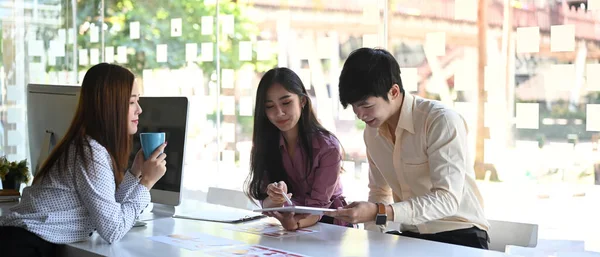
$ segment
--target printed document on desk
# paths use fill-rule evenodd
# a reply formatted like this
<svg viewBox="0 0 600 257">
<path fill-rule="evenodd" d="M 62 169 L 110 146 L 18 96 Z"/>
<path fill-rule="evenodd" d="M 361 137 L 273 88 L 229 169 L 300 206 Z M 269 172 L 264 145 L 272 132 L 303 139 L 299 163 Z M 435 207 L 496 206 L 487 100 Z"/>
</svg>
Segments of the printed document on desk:
<svg viewBox="0 0 600 257">
<path fill-rule="evenodd" d="M 284 207 L 271 208 L 259 209 L 253 211 L 255 212 L 271 212 L 275 211 L 280 212 L 293 212 L 297 214 L 299 213 L 306 214 L 318 215 L 322 215 L 326 212 L 336 211 L 336 209 L 316 208 L 312 207 L 298 206 L 288 206 Z"/>
</svg>

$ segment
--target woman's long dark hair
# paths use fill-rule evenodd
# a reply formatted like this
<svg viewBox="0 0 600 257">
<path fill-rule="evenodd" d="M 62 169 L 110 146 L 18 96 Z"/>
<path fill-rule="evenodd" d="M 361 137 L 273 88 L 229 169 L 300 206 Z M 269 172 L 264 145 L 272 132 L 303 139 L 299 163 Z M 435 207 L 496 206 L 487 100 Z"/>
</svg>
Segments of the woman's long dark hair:
<svg viewBox="0 0 600 257">
<path fill-rule="evenodd" d="M 275 68 L 268 71 L 262 78 L 258 86 L 256 100 L 254 117 L 253 144 L 251 152 L 251 159 L 250 172 L 246 180 L 245 190 L 248 197 L 259 200 L 263 200 L 267 197 L 266 188 L 269 183 L 283 181 L 288 185 L 288 192 L 299 194 L 298 192 L 294 192 L 283 165 L 281 152 L 279 146 L 280 134 L 280 130 L 270 122 L 266 114 L 265 104 L 267 100 L 267 92 L 270 87 L 275 84 L 279 84 L 285 88 L 288 92 L 298 95 L 301 101 L 304 96 L 306 102 L 298 122 L 298 137 L 300 141 L 302 151 L 307 163 L 307 172 L 305 178 L 308 178 L 313 166 L 313 157 L 312 138 L 315 133 L 322 133 L 326 135 L 334 136 L 322 126 L 317 119 L 312 108 L 311 101 L 301 80 L 293 71 L 287 68 Z"/>
<path fill-rule="evenodd" d="M 116 186 L 118 186 L 122 180 L 127 167 L 131 141 L 127 130 L 129 106 L 129 101 L 132 91 L 135 77 L 128 69 L 113 64 L 101 63 L 90 68 L 86 73 L 81 86 L 78 106 L 70 126 L 62 139 L 53 150 L 45 161 L 32 183 L 41 183 L 46 176 L 56 176 L 52 172 L 64 172 L 70 152 L 71 146 L 75 149 L 74 154 L 80 158 L 86 167 L 93 164 L 89 162 L 84 153 L 85 148 L 90 148 L 87 135 L 106 148 L 111 157 Z M 58 164 L 58 169 L 51 169 Z"/>
</svg>

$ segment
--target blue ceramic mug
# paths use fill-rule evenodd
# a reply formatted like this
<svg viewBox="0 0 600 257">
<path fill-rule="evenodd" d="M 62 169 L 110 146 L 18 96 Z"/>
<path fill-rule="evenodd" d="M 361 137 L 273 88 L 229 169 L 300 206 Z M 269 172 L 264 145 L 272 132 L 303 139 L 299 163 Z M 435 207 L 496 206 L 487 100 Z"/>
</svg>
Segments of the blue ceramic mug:
<svg viewBox="0 0 600 257">
<path fill-rule="evenodd" d="M 148 159 L 156 149 L 164 143 L 165 143 L 166 134 L 163 132 L 153 132 L 155 133 L 149 132 L 151 133 L 140 133 L 140 141 L 144 156 L 144 159 Z"/>
</svg>

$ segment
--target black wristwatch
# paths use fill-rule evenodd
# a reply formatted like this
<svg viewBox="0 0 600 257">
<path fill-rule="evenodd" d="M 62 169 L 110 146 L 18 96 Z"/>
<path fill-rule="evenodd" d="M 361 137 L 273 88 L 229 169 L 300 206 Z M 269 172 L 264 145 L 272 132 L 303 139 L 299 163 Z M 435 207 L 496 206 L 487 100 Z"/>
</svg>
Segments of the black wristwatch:
<svg viewBox="0 0 600 257">
<path fill-rule="evenodd" d="M 376 220 L 375 221 L 376 225 L 386 225 L 387 223 L 387 217 L 386 206 L 382 203 L 377 203 L 378 208 L 378 212 L 376 216 Z"/>
</svg>

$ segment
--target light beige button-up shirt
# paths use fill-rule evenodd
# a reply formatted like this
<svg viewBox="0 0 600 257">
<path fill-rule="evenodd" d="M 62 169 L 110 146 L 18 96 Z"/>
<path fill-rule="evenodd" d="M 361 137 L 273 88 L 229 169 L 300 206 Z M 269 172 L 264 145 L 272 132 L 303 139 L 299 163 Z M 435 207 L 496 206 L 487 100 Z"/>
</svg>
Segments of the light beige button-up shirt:
<svg viewBox="0 0 600 257">
<path fill-rule="evenodd" d="M 475 226 L 486 231 L 489 226 L 483 211 L 483 200 L 475 182 L 473 164 L 467 144 L 467 126 L 463 118 L 455 111 L 446 107 L 438 102 L 425 99 L 406 93 L 393 141 L 388 128 L 385 124 L 378 129 L 367 127 L 364 132 L 364 137 L 370 166 L 369 179 L 369 201 L 390 204 L 394 211 L 394 223 L 388 223 L 388 228 L 400 225 L 400 229 L 426 234 L 469 228 Z M 368 223 L 366 229 L 377 229 L 374 223 Z"/>
</svg>

